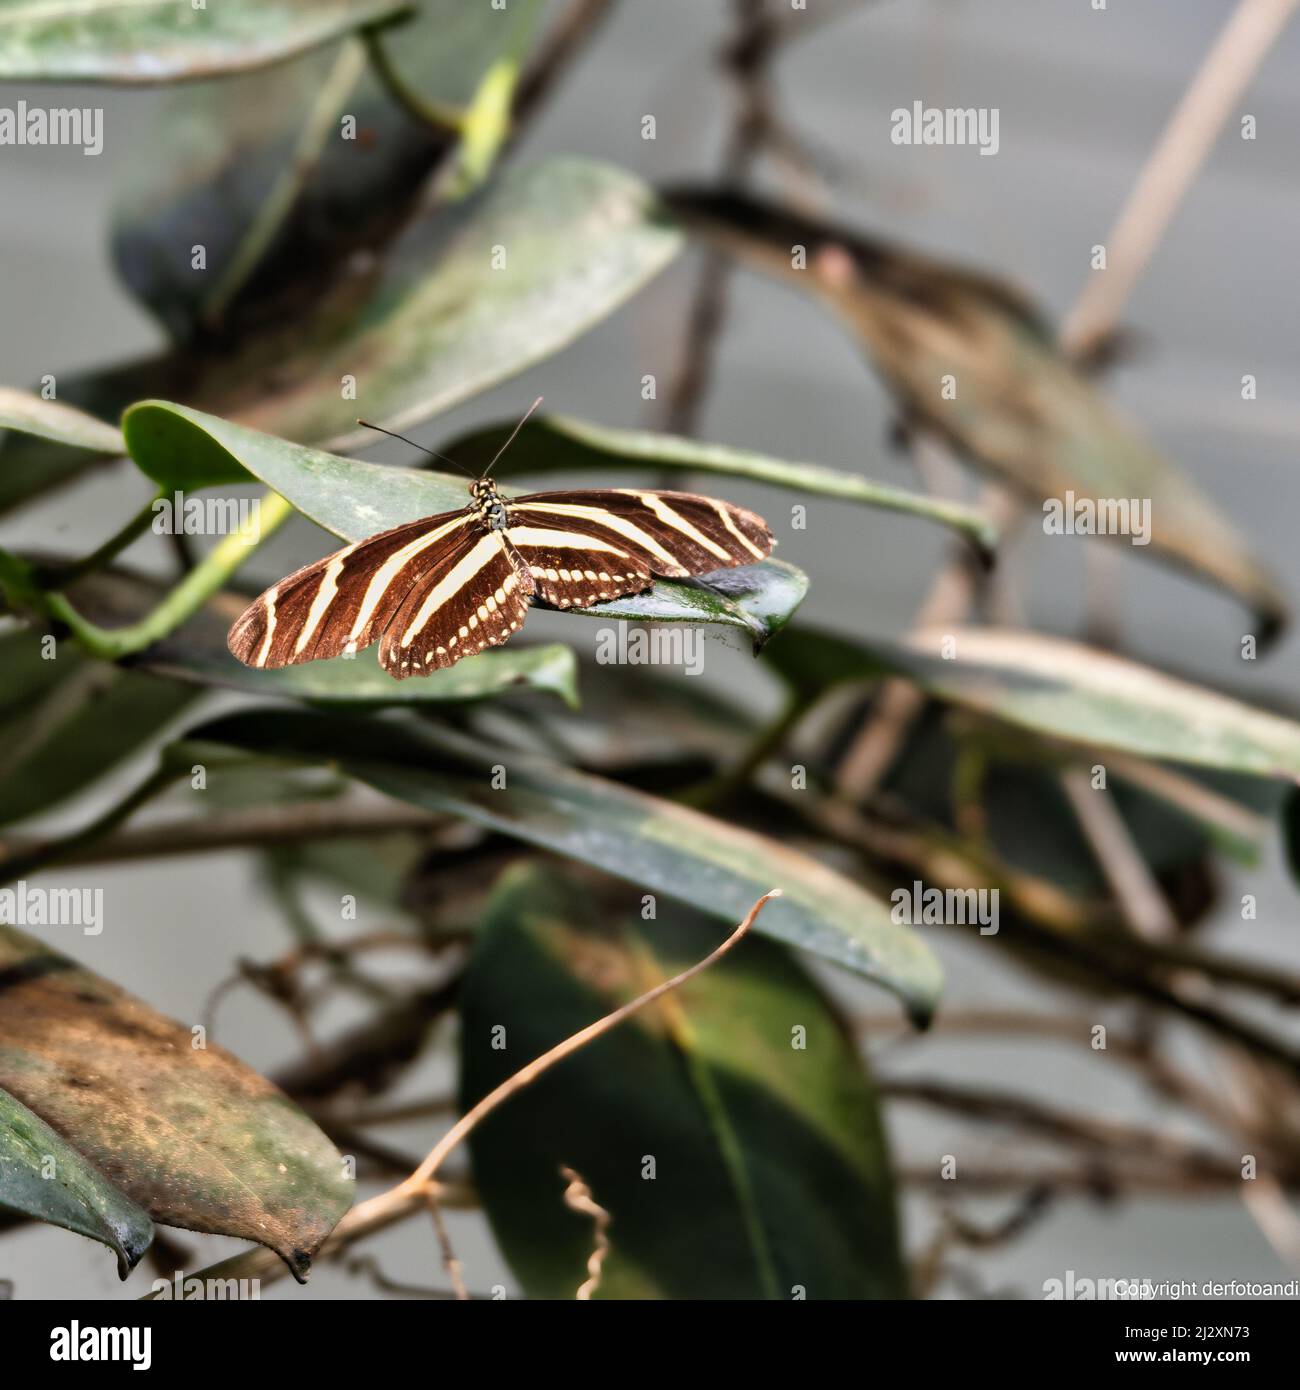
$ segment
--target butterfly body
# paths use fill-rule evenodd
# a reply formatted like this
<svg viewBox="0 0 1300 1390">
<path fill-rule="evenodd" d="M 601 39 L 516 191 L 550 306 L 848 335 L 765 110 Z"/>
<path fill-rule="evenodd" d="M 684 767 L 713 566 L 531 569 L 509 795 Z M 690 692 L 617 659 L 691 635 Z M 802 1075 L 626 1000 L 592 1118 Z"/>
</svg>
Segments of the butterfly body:
<svg viewBox="0 0 1300 1390">
<path fill-rule="evenodd" d="M 769 554 L 774 541 L 765 522 L 753 512 L 697 494 L 629 489 L 555 491 L 506 500 L 486 476 L 471 483 L 468 507 L 408 523 L 351 545 L 292 574 L 264 592 L 231 627 L 227 643 L 233 655 L 252 667 L 277 667 L 352 653 L 379 641 L 379 662 L 396 679 L 427 673 L 504 642 L 521 626 L 534 600 L 564 610 L 649 590 L 656 576 L 680 578 L 756 562 Z"/>
</svg>

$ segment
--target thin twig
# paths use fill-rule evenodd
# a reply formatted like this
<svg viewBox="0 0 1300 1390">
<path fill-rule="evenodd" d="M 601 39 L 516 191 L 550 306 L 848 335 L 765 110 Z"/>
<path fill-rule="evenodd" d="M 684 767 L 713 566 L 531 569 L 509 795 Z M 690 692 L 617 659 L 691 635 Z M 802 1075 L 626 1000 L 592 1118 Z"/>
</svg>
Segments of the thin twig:
<svg viewBox="0 0 1300 1390">
<path fill-rule="evenodd" d="M 346 1274 L 367 1277 L 376 1288 L 383 1292 L 409 1298 L 436 1301 L 458 1301 L 460 1296 L 457 1291 L 452 1289 L 445 1290 L 408 1284 L 387 1276 L 374 1256 L 356 1256 L 345 1263 L 344 1267 Z M 488 1295 L 482 1295 L 482 1299 L 487 1299 Z"/>
<path fill-rule="evenodd" d="M 1179 932 L 1177 920 L 1154 873 L 1134 841 L 1121 812 L 1108 791 L 1093 787 L 1089 773 L 1083 767 L 1071 767 L 1059 774 L 1059 779 L 1076 818 L 1104 876 L 1131 927 L 1142 937 L 1155 941 L 1171 939 Z"/>
<path fill-rule="evenodd" d="M 1080 1146 L 1087 1150 L 1126 1154 L 1146 1160 L 1178 1163 L 1207 1173 L 1224 1174 L 1230 1171 L 1239 1177 L 1239 1169 L 1233 1160 L 1201 1146 L 1139 1126 L 1133 1126 L 1098 1117 L 1080 1116 L 1013 1093 L 984 1088 L 956 1086 L 939 1078 L 882 1079 L 877 1086 L 883 1096 L 951 1111 L 981 1122 L 1014 1126 L 1062 1143 Z"/>
<path fill-rule="evenodd" d="M 733 187 L 743 185 L 772 126 L 767 70 L 773 51 L 775 31 L 764 0 L 734 0 L 735 29 L 723 54 L 724 65 L 736 84 L 736 109 L 721 166 L 721 183 Z M 700 415 L 711 383 L 717 346 L 726 320 L 732 261 L 723 251 L 705 251 L 687 319 L 680 358 L 665 400 L 664 427 L 671 434 L 690 435 L 697 431 Z"/>
<path fill-rule="evenodd" d="M 611 1220 L 610 1213 L 595 1201 L 589 1186 L 576 1171 L 567 1166 L 561 1166 L 560 1172 L 567 1184 L 563 1196 L 564 1204 L 577 1213 L 590 1216 L 594 1223 L 594 1247 L 587 1263 L 588 1278 L 580 1285 L 575 1295 L 577 1301 L 589 1301 L 600 1286 L 603 1265 L 610 1248 L 607 1232 Z"/>
<path fill-rule="evenodd" d="M 1293 13 L 1300 0 L 1241 0 L 1180 99 L 1131 191 L 1107 239 L 1107 272 L 1090 276 L 1059 334 L 1065 352 L 1087 357 L 1114 328 L 1123 307 L 1228 120 L 1236 112 L 1240 98 Z"/>
<path fill-rule="evenodd" d="M 758 899 L 742 921 L 724 941 L 702 960 L 572 1035 L 512 1075 L 486 1095 L 447 1132 L 402 1187 L 407 1192 L 418 1192 L 434 1177 L 444 1160 L 488 1114 L 555 1065 L 702 972 L 728 952 L 747 934 L 762 908 L 771 899 L 781 896 L 781 889 L 773 889 Z"/>
<path fill-rule="evenodd" d="M 434 1189 L 430 1187 L 426 1191 L 427 1204 L 431 1215 L 442 1257 L 444 1267 L 458 1301 L 469 1301 L 470 1296 L 464 1281 L 461 1265 L 454 1251 Z"/>
<path fill-rule="evenodd" d="M 545 100 L 567 68 L 575 61 L 612 9 L 612 0 L 573 0 L 567 12 L 560 17 L 544 38 L 535 58 L 523 71 L 516 86 L 512 107 L 512 142 L 518 132 Z"/>
<path fill-rule="evenodd" d="M 336 802 L 315 801 L 268 807 L 256 807 L 159 823 L 86 842 L 60 856 L 63 864 L 103 864 L 251 847 L 264 848 L 310 840 L 381 836 L 398 832 L 430 830 L 439 822 L 427 812 L 386 802 L 367 803 L 343 800 Z M 67 844 L 64 840 L 15 838 L 0 843 L 0 871 L 16 860 L 28 861 Z"/>
</svg>

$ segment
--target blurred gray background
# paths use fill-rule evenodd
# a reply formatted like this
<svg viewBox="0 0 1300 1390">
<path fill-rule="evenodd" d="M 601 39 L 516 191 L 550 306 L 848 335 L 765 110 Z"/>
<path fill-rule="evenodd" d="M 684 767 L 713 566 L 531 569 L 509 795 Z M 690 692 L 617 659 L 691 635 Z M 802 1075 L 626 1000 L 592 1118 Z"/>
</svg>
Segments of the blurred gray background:
<svg viewBox="0 0 1300 1390">
<path fill-rule="evenodd" d="M 777 69 L 783 111 L 797 129 L 844 168 L 836 210 L 870 230 L 1013 277 L 1056 316 L 1066 310 L 1088 274 L 1088 248 L 1103 238 L 1161 126 L 1232 7 L 1220 0 L 1115 0 L 1100 13 L 1084 0 L 888 0 L 857 11 L 790 48 Z M 1229 128 L 1129 303 L 1125 320 L 1144 337 L 1144 353 L 1110 378 L 1112 393 L 1226 511 L 1295 595 L 1300 565 L 1292 540 L 1300 489 L 1293 465 L 1300 433 L 1295 255 L 1300 242 L 1300 24 L 1281 40 L 1241 107 L 1259 121 L 1253 144 Z M 75 99 L 105 104 L 105 154 L 88 160 L 77 149 L 0 150 L 0 382 L 18 385 L 148 351 L 161 334 L 116 282 L 107 253 L 108 204 L 160 109 L 160 94 L 105 91 Z M 729 18 L 721 0 L 624 0 L 530 133 L 518 160 L 567 151 L 608 159 L 655 179 L 715 175 L 730 108 L 712 56 Z M 843 332 L 812 305 L 775 284 L 738 272 L 703 436 L 920 487 L 906 459 L 887 450 L 888 402 Z M 269 960 L 287 939 L 246 855 L 234 853 L 63 876 L 105 890 L 110 924 L 102 936 L 58 943 L 170 1015 L 191 1021 L 237 955 Z M 1063 1276 L 1278 1280 L 1293 1275 L 1237 1200 L 1058 1206 L 1025 1240 L 978 1259 L 977 1284 L 945 1283 L 940 1294 L 1040 1297 L 1044 1279 Z M 623 426 L 657 423 L 639 392 L 643 373 L 670 378 L 697 264 L 687 255 L 618 314 L 558 357 L 418 432 L 434 446 L 479 422 L 516 414 L 539 392 L 553 409 Z M 922 523 L 814 499 L 804 540 L 787 551 L 813 578 L 805 614 L 823 624 L 881 633 L 904 629 L 947 550 L 943 533 Z M 1249 620 L 1223 596 L 1126 554 L 1120 571 L 1127 650 L 1213 678 L 1289 693 L 1300 670 L 1300 640 L 1294 633 L 1256 669 L 1243 670 L 1238 645 Z M 963 1040 L 889 1050 L 889 1066 L 1026 1087 L 1048 1101 L 1068 1097 L 1089 1112 L 1174 1125 L 1105 1058 L 1049 1044 Z M 63 1232 L 34 1226 L 0 1239 L 0 1277 L 15 1280 L 15 1297 L 134 1297 L 154 1276 L 144 1267 L 119 1285 L 108 1253 Z M 126 519 L 145 499 L 139 479 L 111 471 L 0 524 L 0 541 L 81 553 Z M 1297 961 L 1293 893 L 1275 844 L 1257 871 L 1226 876 L 1224 902 L 1256 892 L 1260 920 L 1243 924 L 1231 906 L 1205 929 L 1215 944 L 1258 959 Z M 1068 634 L 1079 630 L 1081 562 L 1077 542 L 1037 543 L 1004 557 L 1035 625 Z M 1010 970 L 994 944 L 938 936 L 953 1005 L 1042 1006 L 1044 987 Z M 889 114 L 914 102 L 1001 109 L 1000 151 L 891 145 Z M 217 1038 L 257 1068 L 272 1072 L 299 1050 L 284 1017 L 245 990 L 222 1005 Z M 996 1137 L 922 1111 L 892 1110 L 894 1150 L 914 1163 L 983 1151 Z M 393 1279 L 443 1285 L 428 1224 L 415 1222 L 366 1244 Z M 451 1214 L 450 1226 L 472 1290 L 515 1286 L 478 1218 Z M 324 550 L 321 536 L 299 522 L 255 560 L 255 577 L 269 580 Z M 267 1297 L 374 1297 L 370 1283 L 323 1265 L 305 1290 L 283 1281 Z M 710 647 L 709 674 L 770 704 L 775 694 L 741 653 Z M 590 643 L 594 626 L 542 615 L 529 634 Z M 236 1242 L 177 1233 L 194 1251 L 193 1270 L 240 1247 Z M 437 1060 L 408 1078 L 402 1094 L 425 1095 L 451 1081 Z M 932 1226 L 926 1201 L 908 1200 L 907 1243 L 915 1253 Z M 71 90 L 7 88 L 5 101 L 70 102 Z M 150 536 L 131 552 L 133 562 L 168 572 L 162 544 Z M 417 1125 L 385 1137 L 421 1153 L 434 1135 Z M 849 1005 L 888 1014 L 886 997 L 850 987 Z M 97 807 L 138 774 L 138 762 L 95 790 Z M 739 485 L 725 490 L 739 502 L 773 505 L 773 494 Z M 1243 373 L 1258 376 L 1259 401 L 1240 401 Z M 990 1220 L 1009 1206 L 996 1199 L 969 1208 Z M 639 138 L 643 114 L 657 115 L 657 141 Z"/>
</svg>

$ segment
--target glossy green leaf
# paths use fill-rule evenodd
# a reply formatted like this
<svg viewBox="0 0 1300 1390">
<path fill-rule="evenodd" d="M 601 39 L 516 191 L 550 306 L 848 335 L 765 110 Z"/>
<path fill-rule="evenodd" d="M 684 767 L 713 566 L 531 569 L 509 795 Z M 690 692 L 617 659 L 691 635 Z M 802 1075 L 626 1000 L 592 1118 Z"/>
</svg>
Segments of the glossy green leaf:
<svg viewBox="0 0 1300 1390">
<path fill-rule="evenodd" d="M 7 980 L 0 1015 L 0 1086 L 45 1120 L 158 1223 L 255 1240 L 278 1252 L 299 1276 L 351 1202 L 352 1184 L 340 1155 L 315 1125 L 271 1084 L 214 1043 L 196 1047 L 191 1028 L 166 1017 L 36 939 L 12 927 L 0 926 L 0 972 Z M 20 883 L 0 895 L 26 891 Z"/>
<path fill-rule="evenodd" d="M 904 643 L 859 642 L 809 630 L 792 630 L 770 649 L 770 658 L 784 677 L 798 685 L 894 674 L 904 676 L 937 697 L 1053 737 L 1092 746 L 1120 748 L 1136 754 L 1262 777 L 1300 778 L 1300 724 L 1128 660 L 1063 639 L 1018 630 L 958 629 L 945 633 L 922 633 Z M 950 640 L 953 657 L 941 655 Z"/>
<path fill-rule="evenodd" d="M 1247 540 L 1225 519 L 1221 504 L 1203 494 L 1149 443 L 1060 352 L 1040 316 L 1019 294 L 993 278 L 740 196 L 687 189 L 666 193 L 666 203 L 698 236 L 818 299 L 845 324 L 890 387 L 904 422 L 920 422 L 950 441 L 961 454 L 997 472 L 1036 499 L 1135 499 L 1149 503 L 1150 541 L 1149 550 L 1225 587 L 1256 609 L 1270 633 L 1285 619 L 1287 604 L 1273 577 L 1258 563 Z M 792 265 L 792 246 L 806 250 L 806 269 Z M 947 376 L 955 380 L 955 396 L 945 398 L 940 385 Z"/>
<path fill-rule="evenodd" d="M 463 508 L 468 502 L 467 482 L 452 475 L 366 463 L 308 448 L 196 410 L 166 402 L 141 402 L 127 411 L 122 424 L 130 453 L 145 473 L 161 486 L 191 489 L 257 477 L 324 528 L 351 542 L 420 517 Z M 768 561 L 709 576 L 708 584 L 659 580 L 650 592 L 577 610 L 596 617 L 662 621 L 709 622 L 743 631 L 756 647 L 783 625 L 806 593 L 807 577 L 790 565 Z"/>
<path fill-rule="evenodd" d="M 99 663 L 82 654 L 71 641 L 55 641 L 26 629 L 0 635 L 0 667 L 5 674 L 0 686 L 0 825 L 37 815 L 90 785 L 165 729 L 198 694 L 192 687 Z"/>
<path fill-rule="evenodd" d="M 108 1179 L 38 1116 L 6 1091 L 0 1089 L 0 1209 L 7 1209 L 97 1240 L 115 1252 L 120 1276 L 125 1279 L 153 1240 L 154 1229 L 147 1213 L 116 1188 Z"/>
<path fill-rule="evenodd" d="M 723 918 L 739 920 L 760 894 L 778 885 L 786 895 L 765 908 L 756 930 L 848 966 L 897 994 L 917 1020 L 927 1019 L 943 984 L 939 965 L 916 931 L 893 922 L 888 906 L 833 870 L 794 849 L 687 808 L 522 752 L 497 747 L 438 726 L 266 709 L 235 715 L 195 729 L 189 738 L 298 762 L 325 762 L 391 796 L 434 811 L 454 814 L 600 869 Z"/>
<path fill-rule="evenodd" d="M 143 84 L 166 83 L 246 70 L 279 62 L 359 28 L 400 16 L 409 7 L 400 0 L 221 0 L 198 8 L 188 3 L 89 3 L 84 0 L 12 0 L 0 10 L 0 80 Z"/>
<path fill-rule="evenodd" d="M 823 992 L 782 947 L 751 937 L 699 977 L 581 1051 L 512 1098 L 471 1132 L 474 1181 L 506 1259 L 532 1298 L 572 1298 L 585 1279 L 594 1237 L 591 1219 L 564 1206 L 561 1166 L 576 1170 L 609 1216 L 608 1251 L 597 1296 L 612 1298 L 897 1298 L 905 1295 L 889 1160 L 872 1084 L 846 1028 Z M 465 1108 L 553 1044 L 697 961 L 722 933 L 692 913 L 674 908 L 646 923 L 634 892 L 594 896 L 589 882 L 526 864 L 506 873 L 490 904 L 461 993 L 461 1100 Z M 644 1174 L 648 1153 L 656 1164 L 652 1182 Z"/>
<path fill-rule="evenodd" d="M 795 490 L 800 493 L 831 497 L 918 516 L 954 528 L 986 554 L 997 542 L 996 528 L 978 509 L 902 490 L 817 464 L 784 460 L 752 451 L 655 432 L 609 428 L 569 417 L 550 416 L 528 421 L 497 466 L 496 473 L 510 475 L 556 470 L 563 471 L 633 467 L 651 470 L 673 470 L 745 478 Z M 509 437 L 513 423 L 467 434 L 446 447 L 443 452 L 475 472 L 483 470 Z"/>
<path fill-rule="evenodd" d="M 381 255 L 428 192 L 428 180 L 457 146 L 458 134 L 411 119 L 364 59 L 343 43 L 271 69 L 178 88 L 171 93 L 115 187 L 112 252 L 124 281 L 178 339 L 218 318 L 224 332 L 244 326 L 257 332 L 271 314 L 301 318 L 354 278 L 347 265 L 360 246 L 371 256 Z M 411 19 L 376 41 L 408 90 L 454 115 L 471 101 L 484 73 L 503 56 L 518 56 L 530 42 L 542 9 L 539 0 L 513 0 L 506 9 L 454 0 L 418 0 Z M 208 273 L 196 276 L 190 264 L 193 226 L 203 227 Z M 340 122 L 343 113 L 355 117 L 357 139 L 343 138 Z"/>
</svg>

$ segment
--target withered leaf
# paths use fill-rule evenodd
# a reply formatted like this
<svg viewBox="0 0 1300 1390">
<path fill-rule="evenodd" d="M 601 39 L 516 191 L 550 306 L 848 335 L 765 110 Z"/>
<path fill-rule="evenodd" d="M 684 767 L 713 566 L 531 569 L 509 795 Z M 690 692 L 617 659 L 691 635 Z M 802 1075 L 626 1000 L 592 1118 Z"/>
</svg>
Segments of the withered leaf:
<svg viewBox="0 0 1300 1390">
<path fill-rule="evenodd" d="M 960 455 L 994 472 L 1033 499 L 1148 499 L 1151 552 L 1231 591 L 1256 611 L 1269 637 L 1287 620 L 1287 600 L 1217 500 L 1204 494 L 1119 413 L 1057 346 L 1049 328 L 1030 302 L 995 278 L 741 195 L 681 187 L 662 194 L 664 204 L 700 239 L 818 299 L 846 325 L 889 387 L 904 425 L 922 425 L 946 439 Z M 947 377 L 955 394 L 947 398 L 939 388 Z"/>
<path fill-rule="evenodd" d="M 217 1045 L 195 1046 L 192 1031 L 13 926 L 0 926 L 0 1085 L 42 1119 L 156 1221 L 173 1226 L 252 1239 L 279 1253 L 301 1280 L 311 1259 L 352 1201 L 352 1184 L 342 1158 L 322 1132 L 274 1086 Z"/>
</svg>

